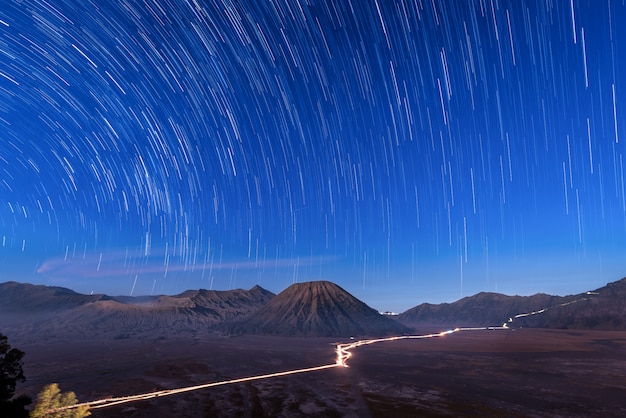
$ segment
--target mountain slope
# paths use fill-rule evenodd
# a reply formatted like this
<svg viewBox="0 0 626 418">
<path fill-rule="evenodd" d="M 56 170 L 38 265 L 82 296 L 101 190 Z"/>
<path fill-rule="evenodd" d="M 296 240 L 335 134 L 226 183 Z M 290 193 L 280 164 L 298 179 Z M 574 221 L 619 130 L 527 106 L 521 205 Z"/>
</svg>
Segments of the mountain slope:
<svg viewBox="0 0 626 418">
<path fill-rule="evenodd" d="M 242 321 L 225 325 L 228 331 L 235 334 L 268 334 L 273 335 L 314 337 L 364 335 L 376 335 L 399 334 L 409 331 L 406 327 L 380 314 L 338 286 L 328 281 L 318 281 L 293 284 L 275 297 L 252 316 Z"/>
<path fill-rule="evenodd" d="M 421 304 L 402 313 L 397 318 L 399 322 L 406 324 L 417 324 L 421 323 L 436 324 L 443 324 L 453 326 L 484 326 L 501 325 L 516 314 L 538 310 L 560 303 L 565 298 L 543 294 L 538 294 L 531 296 L 508 296 L 496 293 L 481 292 L 475 295 L 463 298 L 453 303 L 431 304 L 427 303 Z"/>
<path fill-rule="evenodd" d="M 553 296 L 542 294 L 530 296 L 509 296 L 493 293 L 482 293 L 453 302 L 436 305 L 430 304 L 421 304 L 404 312 L 398 316 L 398 321 L 408 325 L 433 324 L 453 326 L 484 326 L 501 325 L 513 318 L 513 326 L 556 328 L 602 329 L 626 329 L 626 278 L 589 292 L 566 296 Z M 533 314 L 514 318 L 519 314 Z"/>
<path fill-rule="evenodd" d="M 85 295 L 77 293 L 67 288 L 50 286 L 36 285 L 11 281 L 11 282 L 0 283 L 0 312 L 32 313 L 58 311 L 67 310 L 88 303 L 107 298 L 106 296 L 100 294 L 94 295 Z"/>
<path fill-rule="evenodd" d="M 33 334 L 33 338 L 54 337 L 65 334 L 91 335 L 105 333 L 114 333 L 120 336 L 127 336 L 152 330 L 159 330 L 165 334 L 173 332 L 196 332 L 210 329 L 220 322 L 249 316 L 270 300 L 274 294 L 258 286 L 248 290 L 237 289 L 228 291 L 201 290 L 190 290 L 174 296 L 113 297 L 104 295 L 82 295 L 65 288 L 41 286 L 9 282 L 0 284 L 0 322 L 5 328 L 12 327 L 14 332 L 21 335 Z"/>
</svg>

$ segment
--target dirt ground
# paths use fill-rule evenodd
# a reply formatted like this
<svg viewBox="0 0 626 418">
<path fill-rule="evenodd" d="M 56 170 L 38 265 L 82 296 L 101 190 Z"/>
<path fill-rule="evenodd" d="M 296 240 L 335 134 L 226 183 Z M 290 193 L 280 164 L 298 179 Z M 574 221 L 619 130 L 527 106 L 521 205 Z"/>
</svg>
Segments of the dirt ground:
<svg viewBox="0 0 626 418">
<path fill-rule="evenodd" d="M 462 332 L 440 338 L 388 342 L 356 348 L 347 368 L 342 367 L 309 373 L 212 388 L 106 408 L 92 410 L 92 417 L 147 417 L 166 416 L 189 417 L 303 417 L 307 416 L 340 417 L 466 416 L 521 417 L 626 416 L 626 332 L 520 329 Z M 223 337 L 215 334 L 193 336 L 124 338 L 60 339 L 39 343 L 33 338 L 22 341 L 9 339 L 10 343 L 25 352 L 25 374 L 28 380 L 17 389 L 34 397 L 45 384 L 55 382 L 65 391 L 73 390 L 81 402 L 113 396 L 123 396 L 280 371 L 335 363 L 334 339 L 309 339 L 266 337 Z"/>
</svg>

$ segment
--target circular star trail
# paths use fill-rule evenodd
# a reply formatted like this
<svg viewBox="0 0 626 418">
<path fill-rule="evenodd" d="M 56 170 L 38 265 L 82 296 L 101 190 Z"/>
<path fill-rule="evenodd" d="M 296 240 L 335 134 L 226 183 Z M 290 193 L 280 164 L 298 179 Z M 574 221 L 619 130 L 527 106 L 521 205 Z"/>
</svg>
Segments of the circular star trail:
<svg viewBox="0 0 626 418">
<path fill-rule="evenodd" d="M 448 301 L 480 291 L 574 293 L 620 278 L 625 269 L 622 253 L 626 247 L 626 195 L 623 164 L 626 86 L 623 81 L 626 6 L 621 1 L 346 1 L 113 0 L 105 2 L 69 0 L 8 0 L 0 11 L 0 222 L 2 279 L 61 285 L 77 290 L 119 294 L 174 293 L 190 288 L 264 287 L 277 292 L 294 281 L 325 279 L 334 281 L 374 306 L 402 310 L 423 301 Z"/>
</svg>

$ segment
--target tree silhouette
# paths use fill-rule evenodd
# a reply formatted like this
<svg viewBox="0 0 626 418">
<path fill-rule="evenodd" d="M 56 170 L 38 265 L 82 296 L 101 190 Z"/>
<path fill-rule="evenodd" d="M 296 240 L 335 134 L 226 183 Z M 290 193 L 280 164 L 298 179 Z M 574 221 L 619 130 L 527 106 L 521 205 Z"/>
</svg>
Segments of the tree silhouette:
<svg viewBox="0 0 626 418">
<path fill-rule="evenodd" d="M 0 333 L 0 416 L 5 417 L 28 417 L 28 411 L 25 407 L 31 403 L 30 397 L 23 395 L 13 399 L 17 383 L 25 381 L 22 359 L 24 355 L 22 351 L 11 347 L 8 343 L 8 338 L 4 335 Z"/>
<path fill-rule="evenodd" d="M 89 406 L 84 406 L 68 409 L 62 409 L 65 407 L 76 405 L 77 401 L 74 392 L 61 393 L 57 384 L 53 383 L 48 385 L 39 393 L 36 406 L 29 416 L 33 418 L 82 418 L 90 415 Z"/>
</svg>

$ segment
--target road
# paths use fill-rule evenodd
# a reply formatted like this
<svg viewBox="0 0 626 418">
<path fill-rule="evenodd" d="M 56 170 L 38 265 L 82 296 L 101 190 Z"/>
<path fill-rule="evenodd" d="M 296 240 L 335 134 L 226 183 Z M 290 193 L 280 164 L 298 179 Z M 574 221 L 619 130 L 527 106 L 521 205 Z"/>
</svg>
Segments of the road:
<svg viewBox="0 0 626 418">
<path fill-rule="evenodd" d="M 339 367 L 348 367 L 348 361 L 352 355 L 352 350 L 361 346 L 385 342 L 410 339 L 418 339 L 441 338 L 459 332 L 466 332 L 490 330 L 508 330 L 515 319 L 544 313 L 550 309 L 566 306 L 575 303 L 590 299 L 590 297 L 585 297 L 565 303 L 531 312 L 518 314 L 510 318 L 500 326 L 476 327 L 459 327 L 435 333 L 416 335 L 406 335 L 354 341 L 350 343 L 338 343 L 335 348 L 336 358 L 335 363 L 313 367 L 291 370 L 208 383 L 204 384 L 173 389 L 162 390 L 122 397 L 107 398 L 68 406 L 47 412 L 51 413 L 76 408 L 80 406 L 87 406 L 91 409 L 97 409 L 132 402 L 156 398 L 219 386 L 253 381 L 319 371 Z M 586 292 L 590 296 L 596 293 Z"/>
</svg>

